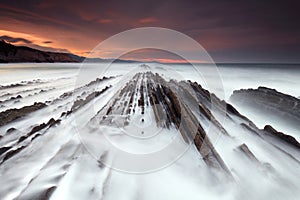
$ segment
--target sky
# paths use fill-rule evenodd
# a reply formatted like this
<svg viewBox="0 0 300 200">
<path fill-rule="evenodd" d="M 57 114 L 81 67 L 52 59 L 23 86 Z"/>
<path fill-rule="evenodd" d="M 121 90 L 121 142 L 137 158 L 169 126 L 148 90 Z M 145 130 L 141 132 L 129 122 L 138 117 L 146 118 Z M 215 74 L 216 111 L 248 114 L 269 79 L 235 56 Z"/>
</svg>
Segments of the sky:
<svg viewBox="0 0 300 200">
<path fill-rule="evenodd" d="M 116 34 L 133 28 L 146 27 L 161 27 L 175 30 L 185 34 L 195 40 L 205 48 L 215 62 L 247 62 L 258 63 L 262 62 L 277 63 L 300 63 L 300 1 L 287 0 L 283 1 L 253 0 L 249 1 L 239 0 L 137 0 L 84 0 L 0 0 L 0 38 L 16 45 L 24 45 L 42 50 L 60 52 L 70 52 L 82 56 L 88 56 L 90 51 L 104 40 Z M 170 62 L 179 60 L 167 52 L 146 50 L 141 53 L 134 53 L 122 57 L 126 59 L 147 60 L 154 60 Z M 101 58 L 113 58 L 117 49 L 101 53 Z"/>
</svg>

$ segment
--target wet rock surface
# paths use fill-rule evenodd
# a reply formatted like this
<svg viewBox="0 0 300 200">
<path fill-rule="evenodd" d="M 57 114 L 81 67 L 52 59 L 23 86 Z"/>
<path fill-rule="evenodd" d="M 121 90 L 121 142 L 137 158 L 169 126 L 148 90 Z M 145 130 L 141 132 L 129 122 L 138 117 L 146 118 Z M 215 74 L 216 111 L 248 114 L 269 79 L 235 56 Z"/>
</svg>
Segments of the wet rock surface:
<svg viewBox="0 0 300 200">
<path fill-rule="evenodd" d="M 259 87 L 256 89 L 245 89 L 234 91 L 229 100 L 236 105 L 248 108 L 260 114 L 265 117 L 269 117 L 273 118 L 279 122 L 284 122 L 288 124 L 288 125 L 300 127 L 300 101 L 298 98 L 279 92 L 274 89 L 272 89 L 265 87 Z"/>
<path fill-rule="evenodd" d="M 2 126 L 15 120 L 25 116 L 30 113 L 43 108 L 46 107 L 46 104 L 40 102 L 38 103 L 34 103 L 34 104 L 30 106 L 26 106 L 19 109 L 11 109 L 4 111 L 0 113 L 0 126 Z"/>
<path fill-rule="evenodd" d="M 256 157 L 250 150 L 247 145 L 243 143 L 243 144 L 238 147 L 238 149 L 242 151 L 250 160 L 256 162 L 254 163 L 259 163 L 259 161 Z"/>
<path fill-rule="evenodd" d="M 102 112 L 104 116 L 99 123 L 114 126 L 114 119 L 116 115 L 123 116 L 123 124 L 120 126 L 129 126 L 132 114 L 133 116 L 139 106 L 143 117 L 145 109 L 152 109 L 155 117 L 156 126 L 166 128 L 174 127 L 179 130 L 185 142 L 192 142 L 208 166 L 221 170 L 231 176 L 230 170 L 214 147 L 202 125 L 199 121 L 195 114 L 198 114 L 215 126 L 220 133 L 230 138 L 228 131 L 224 128 L 211 111 L 211 107 L 214 106 L 217 112 L 223 114 L 225 118 L 230 118 L 234 117 L 244 121 L 241 126 L 255 134 L 263 138 L 263 131 L 257 128 L 254 123 L 240 113 L 231 105 L 219 99 L 213 94 L 201 87 L 197 82 L 185 81 L 178 82 L 174 80 L 167 81 L 158 74 L 154 74 L 150 72 L 136 74 L 121 90 L 119 94 Z M 297 145 L 297 141 L 295 141 L 288 136 L 283 136 L 277 132 L 272 134 L 278 138 L 285 140 L 290 145 Z M 254 162 L 259 162 L 249 150 L 245 144 L 239 148 Z M 133 104 L 133 99 L 137 99 L 137 104 Z M 140 119 L 144 123 L 144 117 Z M 191 110 L 196 107 L 198 109 Z"/>
<path fill-rule="evenodd" d="M 263 130 L 265 131 L 265 133 L 277 138 L 291 145 L 292 145 L 298 149 L 300 149 L 300 143 L 293 137 L 289 135 L 285 134 L 281 132 L 279 132 L 272 127 L 273 126 L 267 125 L 266 125 Z"/>
</svg>

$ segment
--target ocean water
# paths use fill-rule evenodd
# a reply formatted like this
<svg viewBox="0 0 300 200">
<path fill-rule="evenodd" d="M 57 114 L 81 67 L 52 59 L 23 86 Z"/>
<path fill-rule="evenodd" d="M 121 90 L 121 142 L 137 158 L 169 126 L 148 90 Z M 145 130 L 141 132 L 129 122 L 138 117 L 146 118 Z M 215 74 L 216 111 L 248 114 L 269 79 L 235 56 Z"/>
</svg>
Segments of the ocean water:
<svg viewBox="0 0 300 200">
<path fill-rule="evenodd" d="M 154 69 L 159 73 L 167 69 L 169 71 L 166 79 L 189 80 L 198 82 L 206 89 L 215 94 L 221 99 L 228 101 L 234 90 L 253 88 L 257 88 L 263 86 L 275 89 L 280 92 L 291 95 L 295 97 L 300 97 L 300 65 L 284 64 L 230 64 L 208 65 L 204 64 L 198 65 L 170 64 L 148 63 Z M 138 63 L 109 64 L 105 63 L 25 63 L 21 64 L 0 64 L 0 85 L 8 85 L 16 83 L 38 79 L 46 81 L 52 79 L 66 78 L 66 84 L 73 85 L 74 88 L 85 84 L 98 77 L 119 75 L 121 76 L 130 73 L 141 65 Z M 236 108 L 243 112 L 261 128 L 268 123 L 267 119 L 258 117 L 250 111 L 241 107 Z M 295 130 L 286 129 L 271 122 L 269 123 L 277 128 L 284 130 L 292 131 L 293 134 L 300 138 L 300 134 Z M 65 90 L 62 87 L 62 92 Z"/>
<path fill-rule="evenodd" d="M 187 65 L 165 65 L 154 63 L 148 63 L 150 68 L 136 63 L 132 64 L 115 64 L 111 66 L 104 64 L 65 64 L 61 63 L 47 64 L 6 64 L 0 65 L 0 98 L 1 104 L 0 111 L 31 105 L 35 102 L 49 102 L 47 107 L 30 114 L 26 117 L 0 127 L 1 138 L 0 147 L 11 147 L 15 150 L 23 146 L 27 147 L 0 165 L 0 199 L 31 199 L 45 193 L 50 194 L 48 188 L 56 188 L 51 199 L 154 199 L 231 199 L 275 199 L 279 200 L 284 199 L 296 200 L 299 196 L 299 169 L 297 160 L 300 156 L 299 151 L 285 146 L 287 151 L 294 155 L 294 159 L 275 148 L 272 144 L 281 145 L 275 141 L 270 143 L 248 132 L 239 125 L 242 120 L 229 118 L 223 125 L 231 137 L 221 136 L 213 145 L 233 175 L 234 181 L 229 180 L 220 173 L 208 167 L 195 147 L 191 146 L 178 160 L 170 165 L 151 173 L 137 174 L 122 172 L 104 166 L 91 156 L 93 153 L 87 151 L 82 144 L 90 144 L 93 150 L 101 156 L 111 153 L 112 148 L 106 148 L 104 141 L 104 136 L 110 138 L 112 142 L 128 152 L 146 154 L 163 147 L 177 134 L 178 130 L 166 129 L 164 133 L 148 141 L 135 140 L 121 133 L 120 129 L 113 126 L 101 126 L 100 132 L 96 131 L 99 126 L 97 114 L 114 96 L 114 92 L 123 87 L 127 80 L 126 76 L 131 77 L 135 70 L 142 71 L 152 70 L 160 74 L 166 79 L 190 80 L 199 82 L 203 87 L 216 94 L 222 99 L 228 100 L 233 90 L 244 88 L 255 88 L 259 86 L 267 86 L 295 96 L 299 95 L 297 88 L 299 84 L 299 70 L 293 66 L 284 70 L 277 66 L 267 66 L 227 65 L 215 67 L 208 65 L 202 65 L 194 67 Z M 94 90 L 93 86 L 86 84 L 100 76 L 117 76 L 99 83 L 96 89 L 100 91 L 112 84 L 112 88 L 69 116 L 61 116 L 62 112 L 70 110 L 75 100 L 66 93 L 75 89 L 73 97 L 79 99 L 86 99 Z M 50 118 L 61 119 L 60 124 L 40 131 L 20 142 L 19 138 L 30 132 L 34 126 L 48 122 Z M 244 142 L 261 163 L 252 162 L 236 149 Z M 136 125 L 147 124 L 141 123 L 138 109 L 131 119 Z M 183 148 L 181 143 L 171 149 L 166 156 L 172 156 L 178 148 Z M 147 122 L 154 117 L 150 109 L 145 111 L 148 118 L 144 116 Z M 266 119 L 255 117 L 252 120 L 257 124 Z M 129 132 L 137 131 L 135 126 L 127 126 Z M 135 166 L 141 164 L 122 160 L 126 164 Z M 10 97 L 15 97 L 21 95 L 21 99 L 11 101 Z M 11 133 L 6 131 L 13 127 L 17 130 Z M 157 127 L 153 126 L 148 131 L 156 131 Z M 135 97 L 134 102 L 139 100 Z"/>
<path fill-rule="evenodd" d="M 188 80 L 193 80 L 202 83 L 202 86 L 210 91 L 221 95 L 218 97 L 228 100 L 233 91 L 233 90 L 255 88 L 263 86 L 275 89 L 279 91 L 296 97 L 300 97 L 300 92 L 299 88 L 300 82 L 300 65 L 272 64 L 257 64 L 253 65 L 245 64 L 221 64 L 217 66 L 206 65 L 204 64 L 192 66 L 182 64 L 178 65 L 174 64 L 166 64 L 150 63 L 149 65 L 159 68 L 165 67 L 177 74 L 176 78 Z M 75 80 L 78 74 L 87 74 L 86 81 L 91 80 L 92 78 L 104 75 L 122 75 L 141 65 L 136 63 L 124 64 L 116 64 L 110 65 L 103 63 L 92 64 L 64 63 L 24 63 L 22 64 L 0 64 L 0 84 L 5 85 L 33 79 L 44 79 L 64 77 L 67 76 Z M 212 83 L 217 81 L 223 83 L 217 85 L 211 84 L 209 88 L 206 83 L 208 82 Z M 212 72 L 211 68 L 215 68 Z M 84 82 L 84 78 L 80 79 Z"/>
</svg>

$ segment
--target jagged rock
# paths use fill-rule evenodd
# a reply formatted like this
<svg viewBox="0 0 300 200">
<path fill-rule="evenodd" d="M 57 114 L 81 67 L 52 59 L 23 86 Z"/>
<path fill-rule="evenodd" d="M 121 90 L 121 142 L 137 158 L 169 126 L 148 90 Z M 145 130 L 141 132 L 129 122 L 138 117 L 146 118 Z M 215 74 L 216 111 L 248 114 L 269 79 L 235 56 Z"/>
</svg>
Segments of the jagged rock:
<svg viewBox="0 0 300 200">
<path fill-rule="evenodd" d="M 105 88 L 100 91 L 96 91 L 88 95 L 85 99 L 81 99 L 77 100 L 74 102 L 72 107 L 71 110 L 73 112 L 77 110 L 81 107 L 83 106 L 92 100 L 96 97 L 100 95 L 110 88 L 112 86 L 106 86 Z"/>
<path fill-rule="evenodd" d="M 289 135 L 287 135 L 281 132 L 279 132 L 272 127 L 273 126 L 267 125 L 266 125 L 263 130 L 268 134 L 269 134 L 276 137 L 277 138 L 286 142 L 291 145 L 292 145 L 297 148 L 300 149 L 300 143 L 293 137 Z"/>
<path fill-rule="evenodd" d="M 260 171 L 261 171 L 265 174 L 271 174 L 276 172 L 276 171 L 270 163 L 262 162 L 261 163 L 248 147 L 245 143 L 244 143 L 237 148 L 248 158 L 253 162 L 254 162 Z"/>
<path fill-rule="evenodd" d="M 19 109 L 11 109 L 4 111 L 0 113 L 0 126 L 2 126 L 19 118 L 23 117 L 28 114 L 35 111 L 40 109 L 46 107 L 46 104 L 42 103 L 38 102 L 40 103 L 34 103 L 34 104 L 30 106 L 26 106 Z"/>
<path fill-rule="evenodd" d="M 24 84 L 16 83 L 17 84 L 13 84 L 2 86 L 0 86 L 0 89 L 7 89 L 17 87 L 24 86 Z M 11 94 L 9 93 L 7 93 L 6 96 Z"/>
<path fill-rule="evenodd" d="M 235 104 L 235 105 L 248 108 L 264 117 L 268 118 L 268 117 L 272 116 L 272 119 L 277 120 L 273 123 L 280 122 L 285 122 L 287 125 L 292 126 L 300 127 L 300 100 L 292 96 L 279 92 L 274 89 L 263 87 L 258 87 L 258 89 L 243 89 L 234 91 L 229 100 Z"/>
<path fill-rule="evenodd" d="M 44 200 L 46 200 L 50 199 L 51 196 L 56 189 L 58 187 L 54 186 L 51 186 L 53 187 L 50 187 L 46 189 L 45 189 L 42 191 L 38 191 L 35 193 L 21 198 L 28 199 Z"/>
<path fill-rule="evenodd" d="M 10 147 L 1 147 L 0 150 L 0 155 L 1 155 L 10 149 L 12 148 Z"/>
<path fill-rule="evenodd" d="M 13 126 L 12 128 L 10 128 L 5 132 L 7 133 L 11 133 L 17 130 L 17 128 L 16 130 Z"/>
<path fill-rule="evenodd" d="M 56 120 L 52 118 L 46 123 L 43 123 L 32 128 L 32 130 L 28 133 L 19 138 L 18 143 L 22 142 L 23 141 L 35 133 L 47 127 L 51 127 L 55 125 L 55 124 L 59 124 L 61 120 L 60 119 Z"/>
<path fill-rule="evenodd" d="M 102 118 L 101 123 L 112 125 L 111 119 L 117 114 L 121 115 L 128 115 L 128 110 L 132 108 L 131 100 L 128 106 L 123 99 L 128 96 L 132 99 L 134 95 L 138 95 L 133 91 L 138 91 L 139 98 L 137 106 L 141 108 L 142 115 L 146 106 L 147 108 L 147 102 L 149 102 L 154 114 L 156 120 L 157 126 L 167 128 L 174 126 L 179 130 L 183 138 L 186 143 L 193 142 L 195 145 L 206 164 L 217 169 L 225 171 L 229 175 L 231 176 L 230 172 L 226 165 L 213 146 L 202 126 L 181 96 L 181 91 L 186 87 L 191 87 L 189 84 L 181 82 L 179 83 L 173 80 L 168 82 L 159 75 L 148 72 L 144 73 L 138 73 L 121 89 L 118 97 L 113 100 L 111 104 L 108 105 L 106 110 L 102 111 L 106 114 Z M 200 105 L 208 120 L 212 121 L 221 131 L 227 133 L 226 131 L 218 122 L 204 105 Z M 197 88 L 199 99 L 203 98 L 207 100 L 207 103 L 210 99 L 210 95 L 207 90 L 202 89 L 195 83 L 191 83 L 196 89 Z M 114 105 L 123 105 L 125 108 L 120 109 Z M 129 124 L 128 120 L 124 120 L 124 127 Z M 187 89 L 185 92 L 190 93 Z M 140 85 L 136 84 L 140 81 Z"/>
<path fill-rule="evenodd" d="M 14 156 L 24 149 L 26 146 L 22 146 L 20 147 L 16 148 L 18 149 L 12 150 L 6 153 L 2 161 L 2 163 Z"/>
<path fill-rule="evenodd" d="M 11 97 L 10 100 L 13 100 L 23 98 L 21 97 L 23 96 L 19 95 L 15 97 Z"/>
<path fill-rule="evenodd" d="M 255 156 L 250 150 L 246 144 L 244 143 L 238 147 L 240 151 L 241 150 L 248 158 L 256 163 L 259 163 L 259 161 Z"/>
</svg>

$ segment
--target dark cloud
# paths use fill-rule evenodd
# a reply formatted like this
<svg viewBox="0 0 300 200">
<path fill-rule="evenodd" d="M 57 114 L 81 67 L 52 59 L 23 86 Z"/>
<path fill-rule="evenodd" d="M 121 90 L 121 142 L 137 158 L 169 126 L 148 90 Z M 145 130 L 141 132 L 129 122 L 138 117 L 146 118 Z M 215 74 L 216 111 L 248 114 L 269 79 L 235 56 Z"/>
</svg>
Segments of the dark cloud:
<svg viewBox="0 0 300 200">
<path fill-rule="evenodd" d="M 46 44 L 50 44 L 54 42 L 52 41 L 44 41 L 43 43 Z"/>
<path fill-rule="evenodd" d="M 241 60 L 245 59 L 248 61 L 259 62 L 260 60 L 274 62 L 286 61 L 287 59 L 300 61 L 299 52 L 293 52 L 299 50 L 300 42 L 300 28 L 299 24 L 300 16 L 300 2 L 295 0 L 275 1 L 268 1 L 254 0 L 250 1 L 236 0 L 229 1 L 219 0 L 206 1 L 202 0 L 144 0 L 140 1 L 132 0 L 123 1 L 117 0 L 91 0 L 83 2 L 82 0 L 30 0 L 26 1 L 10 0 L 3 0 L 0 4 L 0 16 L 5 16 L 8 18 L 42 26 L 47 26 L 59 29 L 59 33 L 66 37 L 65 32 L 81 33 L 85 36 L 79 38 L 69 34 L 69 38 L 74 38 L 77 42 L 81 41 L 82 46 L 86 45 L 85 41 L 89 38 L 94 38 L 95 44 L 112 35 L 128 29 L 145 26 L 158 26 L 177 30 L 186 34 L 195 39 L 206 48 L 211 55 L 218 61 L 227 60 Z M 89 51 L 93 47 L 89 46 L 85 50 Z"/>
<path fill-rule="evenodd" d="M 58 48 L 48 47 L 42 46 L 35 44 L 28 40 L 23 38 L 16 38 L 3 35 L 5 36 L 0 36 L 0 40 L 5 40 L 6 42 L 13 43 L 21 42 L 22 44 L 20 45 L 25 45 L 32 48 L 44 51 L 57 52 L 65 53 L 69 53 L 71 52 L 67 49 L 62 48 Z M 45 41 L 42 43 L 48 44 L 52 43 L 52 41 Z"/>
<path fill-rule="evenodd" d="M 70 51 L 68 49 L 60 48 L 47 47 L 38 45 L 36 44 L 29 44 L 31 45 L 26 45 L 32 48 L 37 49 L 42 51 L 53 52 L 66 53 L 70 53 Z"/>
<path fill-rule="evenodd" d="M 14 43 L 21 42 L 26 44 L 30 44 L 33 42 L 23 38 L 16 38 L 4 35 L 5 36 L 0 36 L 0 40 L 4 40 L 10 43 Z"/>
</svg>

